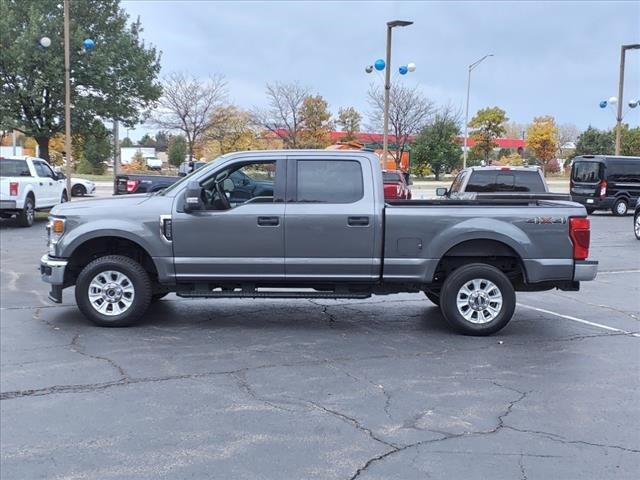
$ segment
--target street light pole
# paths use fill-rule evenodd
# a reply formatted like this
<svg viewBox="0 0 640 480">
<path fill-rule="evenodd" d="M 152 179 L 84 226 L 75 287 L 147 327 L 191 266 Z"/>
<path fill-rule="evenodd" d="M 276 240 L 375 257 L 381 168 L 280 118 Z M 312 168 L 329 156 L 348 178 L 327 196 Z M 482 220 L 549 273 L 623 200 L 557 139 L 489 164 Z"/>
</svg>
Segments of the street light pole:
<svg viewBox="0 0 640 480">
<path fill-rule="evenodd" d="M 468 128 L 469 118 L 468 120 L 469 110 L 470 88 L 471 74 L 472 70 L 477 67 L 480 63 L 486 59 L 486 58 L 494 56 L 493 54 L 487 54 L 485 56 L 468 66 L 468 77 L 467 90 L 466 105 L 465 114 L 464 137 L 463 160 L 463 168 L 466 168 L 467 161 L 468 155 Z"/>
<path fill-rule="evenodd" d="M 388 22 L 387 23 L 386 57 L 384 95 L 383 131 L 383 151 L 382 153 L 383 165 L 386 165 L 388 153 L 388 141 L 389 107 L 391 83 L 391 53 L 392 31 L 393 28 L 398 26 L 403 27 L 413 24 L 413 22 L 409 21 L 396 20 Z"/>
<path fill-rule="evenodd" d="M 616 121 L 615 155 L 620 155 L 621 133 L 621 127 L 623 116 L 623 92 L 624 82 L 625 58 L 626 50 L 635 49 L 640 49 L 640 44 L 621 45 L 620 69 L 619 78 L 618 103 Z"/>
<path fill-rule="evenodd" d="M 71 99 L 70 76 L 70 50 L 69 27 L 69 0 L 64 0 L 63 4 L 64 42 L 64 58 L 65 80 L 65 139 L 66 161 L 66 176 L 67 198 L 71 201 L 71 156 L 72 152 L 71 148 Z"/>
</svg>

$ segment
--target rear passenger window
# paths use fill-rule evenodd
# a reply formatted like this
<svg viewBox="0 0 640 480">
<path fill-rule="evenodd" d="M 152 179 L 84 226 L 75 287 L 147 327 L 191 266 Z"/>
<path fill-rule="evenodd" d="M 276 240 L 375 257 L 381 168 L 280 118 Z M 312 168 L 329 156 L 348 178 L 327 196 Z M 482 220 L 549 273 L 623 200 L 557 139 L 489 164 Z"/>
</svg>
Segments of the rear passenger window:
<svg viewBox="0 0 640 480">
<path fill-rule="evenodd" d="M 360 163 L 356 161 L 332 160 L 298 160 L 297 165 L 297 201 L 312 203 L 353 203 L 363 198 L 363 178 Z"/>
</svg>

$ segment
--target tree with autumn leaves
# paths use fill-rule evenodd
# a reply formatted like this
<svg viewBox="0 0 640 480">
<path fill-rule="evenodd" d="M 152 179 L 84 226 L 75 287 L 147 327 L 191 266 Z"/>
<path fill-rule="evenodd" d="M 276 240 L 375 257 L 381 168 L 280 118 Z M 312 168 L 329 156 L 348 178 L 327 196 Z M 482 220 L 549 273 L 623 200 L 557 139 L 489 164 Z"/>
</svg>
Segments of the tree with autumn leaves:
<svg viewBox="0 0 640 480">
<path fill-rule="evenodd" d="M 549 168 L 551 161 L 557 159 L 558 139 L 559 132 L 554 119 L 552 116 L 541 116 L 535 117 L 533 123 L 528 127 L 526 144 L 540 164 L 545 175 Z"/>
</svg>

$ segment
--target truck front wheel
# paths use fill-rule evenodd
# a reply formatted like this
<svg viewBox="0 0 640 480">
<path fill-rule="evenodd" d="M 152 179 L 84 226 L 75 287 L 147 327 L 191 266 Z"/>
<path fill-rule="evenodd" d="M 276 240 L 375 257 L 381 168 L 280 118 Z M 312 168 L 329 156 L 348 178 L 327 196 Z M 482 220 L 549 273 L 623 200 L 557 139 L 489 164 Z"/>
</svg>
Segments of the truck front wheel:
<svg viewBox="0 0 640 480">
<path fill-rule="evenodd" d="M 77 279 L 75 293 L 76 303 L 83 314 L 94 323 L 100 326 L 111 327 L 121 327 L 133 325 L 147 310 L 151 301 L 152 287 L 148 274 L 139 263 L 128 257 L 120 255 L 110 255 L 96 259 L 83 268 Z"/>
<path fill-rule="evenodd" d="M 505 327 L 512 317 L 515 309 L 515 292 L 512 284 L 506 275 L 496 268 L 486 264 L 476 263 L 463 266 L 453 271 L 446 279 L 443 285 L 440 296 L 440 306 L 444 317 L 453 328 L 466 335 L 484 336 L 492 334 Z"/>
</svg>

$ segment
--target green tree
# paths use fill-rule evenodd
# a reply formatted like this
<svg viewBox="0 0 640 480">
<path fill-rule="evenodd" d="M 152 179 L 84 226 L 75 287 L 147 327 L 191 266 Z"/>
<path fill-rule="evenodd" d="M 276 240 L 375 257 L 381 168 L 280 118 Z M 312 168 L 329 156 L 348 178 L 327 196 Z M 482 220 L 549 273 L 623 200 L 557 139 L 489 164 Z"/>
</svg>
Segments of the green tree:
<svg viewBox="0 0 640 480">
<path fill-rule="evenodd" d="M 72 0 L 70 4 L 70 27 L 72 108 L 72 131 L 77 132 L 80 126 L 91 124 L 95 118 L 116 119 L 131 127 L 139 120 L 140 112 L 150 106 L 162 93 L 156 79 L 160 69 L 159 55 L 153 47 L 146 46 L 140 37 L 142 29 L 139 19 L 130 25 L 128 16 L 119 5 L 119 0 Z M 1 128 L 14 128 L 36 139 L 42 157 L 48 158 L 49 139 L 64 130 L 64 90 L 63 11 L 60 0 L 0 0 L 0 118 Z M 83 39 L 92 38 L 96 45 L 90 52 L 83 49 Z M 39 39 L 47 35 L 52 41 L 48 48 L 39 47 Z"/>
<path fill-rule="evenodd" d="M 77 169 L 78 173 L 93 174 L 100 174 L 104 173 L 105 167 L 104 163 L 110 159 L 112 152 L 112 139 L 111 132 L 106 128 L 102 122 L 96 120 L 92 124 L 85 128 L 83 133 L 74 136 L 74 156 L 77 162 Z"/>
<path fill-rule="evenodd" d="M 308 95 L 304 99 L 300 108 L 299 114 L 302 127 L 300 135 L 300 148 L 324 148 L 330 144 L 330 133 L 333 128 L 331 117 L 326 100 L 321 96 Z"/>
<path fill-rule="evenodd" d="M 356 134 L 360 132 L 360 125 L 362 118 L 360 114 L 352 107 L 340 108 L 338 114 L 337 123 L 346 134 L 343 138 L 344 141 L 350 141 L 356 139 Z"/>
<path fill-rule="evenodd" d="M 497 107 L 480 109 L 468 124 L 471 128 L 470 137 L 474 139 L 475 143 L 474 148 L 483 155 L 485 162 L 489 161 L 489 156 L 496 145 L 495 139 L 504 135 L 506 131 L 505 124 L 508 120 L 505 111 Z"/>
<path fill-rule="evenodd" d="M 446 112 L 441 112 L 436 114 L 432 123 L 422 129 L 412 146 L 413 160 L 414 164 L 418 169 L 423 170 L 425 166 L 429 166 L 435 175 L 436 180 L 440 180 L 440 175 L 461 165 L 461 161 L 462 149 L 457 141 L 457 136 L 461 133 L 457 119 L 453 117 Z"/>
<path fill-rule="evenodd" d="M 156 143 L 155 139 L 148 134 L 146 134 L 139 140 L 138 145 L 145 147 L 149 147 L 154 148 L 156 147 Z"/>
<path fill-rule="evenodd" d="M 615 149 L 613 132 L 609 131 L 599 130 L 590 126 L 586 130 L 579 135 L 576 145 L 575 156 L 588 155 L 610 155 L 614 153 Z"/>
<path fill-rule="evenodd" d="M 159 131 L 158 131 L 155 137 L 155 146 L 158 151 L 163 152 L 167 151 L 169 143 L 169 136 L 167 132 L 162 130 L 161 130 Z"/>
<path fill-rule="evenodd" d="M 125 137 L 120 143 L 120 147 L 125 148 L 134 146 L 133 145 L 133 143 L 129 137 Z"/>
<path fill-rule="evenodd" d="M 181 135 L 172 136 L 169 142 L 168 154 L 169 162 L 172 165 L 178 167 L 184 162 L 187 154 L 187 143 L 185 137 Z"/>
<path fill-rule="evenodd" d="M 628 124 L 623 124 L 621 131 L 621 137 L 620 154 L 626 156 L 640 156 L 640 127 L 630 128 Z"/>
</svg>

